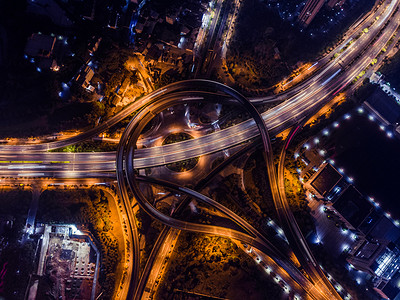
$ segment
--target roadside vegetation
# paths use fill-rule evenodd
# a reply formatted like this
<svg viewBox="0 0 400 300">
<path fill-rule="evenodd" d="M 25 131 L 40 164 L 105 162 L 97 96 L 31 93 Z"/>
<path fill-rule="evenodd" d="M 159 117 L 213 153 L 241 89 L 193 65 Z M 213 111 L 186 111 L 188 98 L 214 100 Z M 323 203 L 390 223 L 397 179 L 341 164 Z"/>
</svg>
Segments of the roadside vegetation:
<svg viewBox="0 0 400 300">
<path fill-rule="evenodd" d="M 95 125 L 99 118 L 107 118 L 116 112 L 114 94 L 117 86 L 126 78 L 135 83 L 138 79 L 136 72 L 126 69 L 125 64 L 129 53 L 121 46 L 114 42 L 110 35 L 102 32 L 103 24 L 109 18 L 103 18 L 110 12 L 102 7 L 118 6 L 122 3 L 105 0 L 96 10 L 96 22 L 88 22 L 79 17 L 82 12 L 72 13 L 68 16 L 74 21 L 76 28 L 72 28 L 74 34 L 70 36 L 63 35 L 66 31 L 55 25 L 50 19 L 30 13 L 25 2 L 5 2 L 0 5 L 0 31 L 5 39 L 3 56 L 0 60 L 0 137 L 26 137 L 44 135 L 64 130 L 82 129 L 86 127 Z M 38 69 L 35 63 L 24 57 L 24 51 L 28 37 L 33 33 L 39 33 L 46 35 L 67 36 L 67 42 L 62 52 L 62 67 L 57 71 Z M 95 63 L 91 66 L 95 71 L 95 75 L 91 81 L 97 88 L 98 84 L 103 88 L 100 94 L 88 92 L 73 81 L 79 70 L 87 63 L 89 56 L 88 44 L 94 36 L 103 38 L 99 48 L 92 59 Z M 98 101 L 102 94 L 106 96 L 103 102 Z"/>
<path fill-rule="evenodd" d="M 116 143 L 112 143 L 101 141 L 87 141 L 60 148 L 49 151 L 52 152 L 109 152 L 116 151 L 118 144 Z"/>
<path fill-rule="evenodd" d="M 300 182 L 298 174 L 296 170 L 298 167 L 298 160 L 295 162 L 293 162 L 293 156 L 286 156 L 285 165 L 285 187 L 286 197 L 290 207 L 303 234 L 305 236 L 311 232 L 315 231 L 314 219 L 311 215 L 311 210 L 308 206 L 308 202 L 301 182 Z"/>
<path fill-rule="evenodd" d="M 155 298 L 158 299 L 185 299 L 189 296 L 188 292 L 201 294 L 212 297 L 218 297 L 230 299 L 238 299 L 242 298 L 251 299 L 279 299 L 282 295 L 282 291 L 280 287 L 274 283 L 270 277 L 259 269 L 253 259 L 238 248 L 238 246 L 229 239 L 221 237 L 187 232 L 182 232 L 172 255 L 169 268 L 162 281 Z"/>
<path fill-rule="evenodd" d="M 146 214 L 140 207 L 135 215 L 135 217 L 139 233 L 144 239 L 144 246 L 140 254 L 141 255 L 140 262 L 140 266 L 141 270 L 144 269 L 145 264 L 149 257 L 155 243 L 159 235 L 163 229 L 165 225 L 155 219 Z"/>
<path fill-rule="evenodd" d="M 276 213 L 271 190 L 263 155 L 261 150 L 256 150 L 248 159 L 244 168 L 244 183 L 246 190 L 250 198 L 259 208 L 266 218 L 266 216 L 276 220 Z"/>
<path fill-rule="evenodd" d="M 375 1 L 359 1 L 353 5 L 351 9 L 346 11 L 346 17 L 324 34 L 311 34 L 316 27 L 326 25 L 325 14 L 321 11 L 317 17 L 306 30 L 301 30 L 297 23 L 282 20 L 277 11 L 268 7 L 267 2 L 254 0 L 245 0 L 239 14 L 235 34 L 227 55 L 227 70 L 234 78 L 236 87 L 249 93 L 264 92 L 284 78 L 304 63 L 315 60 L 319 57 L 331 51 L 332 47 L 341 40 L 342 33 L 363 13 L 367 12 L 371 8 Z"/>
<path fill-rule="evenodd" d="M 183 172 L 188 171 L 194 168 L 197 164 L 199 160 L 199 157 L 196 157 L 188 159 L 182 161 L 171 163 L 166 165 L 167 168 L 173 171 L 178 172 Z M 164 140 L 162 144 L 166 145 L 183 141 L 193 139 L 193 138 L 190 134 L 183 132 L 179 132 L 181 133 L 176 133 L 168 135 Z"/>
</svg>

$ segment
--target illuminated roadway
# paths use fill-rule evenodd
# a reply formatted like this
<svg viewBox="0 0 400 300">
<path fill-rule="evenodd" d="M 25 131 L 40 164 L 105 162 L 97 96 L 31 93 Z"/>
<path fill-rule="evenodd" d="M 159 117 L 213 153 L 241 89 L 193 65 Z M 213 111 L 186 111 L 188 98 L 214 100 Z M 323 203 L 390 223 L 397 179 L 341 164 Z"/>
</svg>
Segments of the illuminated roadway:
<svg viewBox="0 0 400 300">
<path fill-rule="evenodd" d="M 346 88 L 351 82 L 378 54 L 397 28 L 399 22 L 396 16 L 376 43 L 371 47 L 367 48 L 374 36 L 379 32 L 379 28 L 390 15 L 388 12 L 393 10 L 398 1 L 392 1 L 391 6 L 384 11 L 388 13 L 373 24 L 368 34 L 364 34 L 334 60 L 327 63 L 325 67 L 308 79 L 304 83 L 285 93 L 286 97 L 292 96 L 284 102 L 262 114 L 267 126 L 270 130 L 272 135 L 290 126 L 303 117 L 307 115 L 308 110 L 321 106 L 325 103 L 336 93 Z M 179 143 L 158 147 L 136 150 L 135 168 L 151 167 L 202 155 L 225 149 L 238 144 L 258 134 L 253 121 L 249 120 L 235 126 L 195 139 Z M 154 92 L 142 98 L 113 118 L 89 131 L 70 139 L 37 145 L 4 145 L 0 147 L 0 151 L 13 152 L 10 161 L 40 161 L 45 160 L 30 151 L 39 151 L 66 146 L 86 139 L 103 131 L 121 120 L 143 105 L 151 102 L 154 97 L 169 93 L 168 89 L 165 88 Z M 103 161 L 98 161 L 98 154 L 91 154 L 85 157 L 87 164 L 94 163 L 93 170 L 110 170 L 113 153 L 106 153 Z M 338 62 L 343 66 L 352 61 L 359 53 L 358 49 L 367 49 L 364 55 L 360 58 L 361 62 L 354 64 L 344 72 Z M 47 156 L 49 161 L 66 160 L 61 157 L 68 153 L 52 153 Z M 61 169 L 69 172 L 78 169 L 72 165 L 64 164 Z M 24 159 L 20 159 L 16 151 L 24 151 L 23 155 Z M 75 154 L 78 159 L 85 154 Z M 262 101 L 271 100 L 270 96 Z M 257 103 L 262 100 L 254 99 Z M 276 97 L 285 97 L 281 94 Z M 51 156 L 58 157 L 52 160 Z M 379 8 L 384 9 L 384 4 Z M 305 89 L 303 85 L 308 85 Z M 4 160 L 1 155 L 0 160 Z"/>
<path fill-rule="evenodd" d="M 247 223 L 229 210 L 215 201 L 199 193 L 184 187 L 180 187 L 168 182 L 162 181 L 147 177 L 146 178 L 135 175 L 133 166 L 134 156 L 134 149 L 138 138 L 143 128 L 159 110 L 161 111 L 168 107 L 176 101 L 174 97 L 169 98 L 167 97 L 142 109 L 130 122 L 121 138 L 119 149 L 117 153 L 117 171 L 118 185 L 121 190 L 126 191 L 128 185 L 140 206 L 147 214 L 167 225 L 178 229 L 211 234 L 216 234 L 236 239 L 254 246 L 267 254 L 282 266 L 305 290 L 311 296 L 317 299 L 340 299 L 333 287 L 325 286 L 321 284 L 318 286 L 311 284 L 297 268 L 286 263 L 280 251 L 276 249 L 272 244 Z M 180 220 L 164 214 L 155 209 L 146 198 L 139 187 L 138 181 L 145 181 L 165 186 L 178 192 L 187 194 L 202 202 L 207 203 L 223 213 L 231 219 L 249 232 L 249 234 L 245 234 L 229 228 L 225 228 L 201 224 L 196 224 Z M 253 106 L 242 96 L 231 89 L 223 85 L 214 82 L 202 80 L 196 80 L 195 84 L 203 89 L 216 87 L 236 98 L 240 103 L 252 116 L 256 122 L 261 135 L 264 147 L 264 151 L 269 154 L 268 157 L 272 157 L 272 151 L 268 134 L 264 121 Z M 123 202 L 131 203 L 126 192 L 123 192 Z M 194 82 L 187 81 L 179 84 L 188 87 Z M 324 282 L 324 280 L 312 276 L 318 282 Z M 268 169 L 274 170 L 274 166 L 268 165 Z M 177 84 L 174 89 L 178 89 Z M 275 178 L 275 175 L 269 178 Z"/>
<path fill-rule="evenodd" d="M 314 96 L 313 91 L 318 84 L 324 83 L 326 79 L 330 78 L 340 67 L 338 62 L 345 66 L 345 61 L 351 61 L 358 53 L 357 49 L 364 49 L 373 38 L 379 31 L 379 30 L 389 18 L 399 2 L 394 0 L 390 2 L 390 6 L 381 5 L 377 11 L 363 22 L 368 23 L 376 17 L 380 15 L 379 20 L 375 21 L 369 32 L 356 41 L 346 50 L 333 61 L 329 61 L 333 54 L 338 53 L 349 41 L 354 39 L 359 33 L 364 26 L 358 25 L 358 31 L 351 29 L 352 33 L 347 35 L 346 39 L 339 45 L 328 55 L 322 58 L 318 63 L 319 70 L 311 77 L 295 87 L 279 95 L 252 99 L 255 104 L 274 99 L 288 100 L 282 104 L 292 103 L 286 106 L 285 110 L 290 110 L 294 102 L 302 102 L 307 98 Z M 12 152 L 19 151 L 42 151 L 60 148 L 86 140 L 103 132 L 110 127 L 116 124 L 148 103 L 155 97 L 160 94 L 169 92 L 163 88 L 143 97 L 130 105 L 125 109 L 113 117 L 97 126 L 79 135 L 63 140 L 41 144 L 29 145 L 1 145 L 0 151 L 8 151 Z M 395 18 L 390 27 L 385 32 L 386 38 L 381 40 L 379 44 L 374 46 L 376 55 L 371 54 L 364 58 L 355 72 L 345 72 L 355 76 L 348 80 L 347 84 L 358 74 L 357 71 L 363 70 L 383 47 L 389 39 L 388 37 L 398 26 L 399 20 Z M 269 114 L 281 113 L 277 107 L 270 110 Z M 267 124 L 269 128 L 274 128 L 271 124 Z M 303 107 L 307 108 L 309 106 L 305 105 Z"/>
<path fill-rule="evenodd" d="M 275 98 L 289 99 L 261 115 L 272 135 L 284 129 L 290 127 L 312 111 L 320 107 L 338 93 L 346 88 L 351 82 L 377 55 L 386 44 L 397 28 L 399 23 L 398 12 L 394 17 L 390 16 L 397 6 L 399 1 L 392 1 L 389 7 L 381 6 L 375 14 L 381 14 L 381 10 L 385 11 L 369 30 L 369 33 L 364 34 L 334 60 L 326 62 L 324 66 L 302 84 Z M 30 151 L 40 151 L 62 147 L 85 140 L 98 134 L 131 114 L 144 105 L 149 105 L 156 97 L 169 95 L 168 87 L 152 93 L 142 98 L 114 117 L 95 128 L 75 137 L 66 140 L 43 144 L 33 145 L 4 145 L 0 147 L 0 176 L 67 177 L 86 177 L 90 174 L 95 174 L 99 172 L 115 170 L 115 153 L 99 153 L 79 154 L 57 153 L 34 153 Z M 134 154 L 135 158 L 131 163 L 130 168 L 140 168 L 154 166 L 198 156 L 228 148 L 238 144 L 258 135 L 258 130 L 253 120 L 249 120 L 235 126 L 192 140 L 165 146 L 136 150 Z M 371 42 L 388 19 L 392 20 L 377 41 Z M 346 40 L 342 45 L 346 45 L 352 37 L 348 36 Z M 173 100 L 177 102 L 186 100 L 182 97 Z M 372 14 L 367 20 L 372 19 L 376 16 Z M 254 102 L 270 100 L 265 98 Z M 225 234 L 237 234 L 230 231 Z M 357 57 L 362 50 L 362 57 Z M 117 176 L 126 176 L 123 174 L 118 174 L 117 170 Z M 128 217 L 133 221 L 133 215 Z M 128 215 L 131 210 L 127 207 Z M 359 34 L 354 31 L 353 36 Z M 19 154 L 15 151 L 24 151 Z M 315 276 L 320 276 L 318 271 Z M 178 82 L 175 87 L 181 85 Z"/>
</svg>

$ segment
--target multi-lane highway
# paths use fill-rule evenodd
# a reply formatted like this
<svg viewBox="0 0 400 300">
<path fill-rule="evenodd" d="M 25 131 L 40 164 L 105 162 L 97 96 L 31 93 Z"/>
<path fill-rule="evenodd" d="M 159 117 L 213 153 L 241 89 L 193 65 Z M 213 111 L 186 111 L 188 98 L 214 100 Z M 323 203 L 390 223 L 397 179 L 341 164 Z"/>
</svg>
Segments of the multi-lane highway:
<svg viewBox="0 0 400 300">
<path fill-rule="evenodd" d="M 337 298 L 336 290 L 327 288 L 328 293 L 312 284 L 297 268 L 288 262 L 288 255 L 282 256 L 282 251 L 269 242 L 269 240 L 259 233 L 249 224 L 217 202 L 199 193 L 184 187 L 178 186 L 172 183 L 159 180 L 153 178 L 137 176 L 134 173 L 133 160 L 134 162 L 134 151 L 137 140 L 140 133 L 145 124 L 151 119 L 155 111 L 160 111 L 168 107 L 177 100 L 173 97 L 166 97 L 143 109 L 134 117 L 126 129 L 121 139 L 120 147 L 117 155 L 118 159 L 117 164 L 118 182 L 120 189 L 125 190 L 128 184 L 131 190 L 139 204 L 149 215 L 167 225 L 179 229 L 212 234 L 216 234 L 240 240 L 257 248 L 266 253 L 282 266 L 304 289 L 310 296 L 316 299 L 330 299 Z M 177 219 L 162 213 L 155 209 L 146 198 L 139 187 L 138 181 L 144 181 L 163 186 L 181 193 L 187 194 L 199 201 L 209 204 L 228 217 L 247 231 L 245 233 L 229 228 L 199 224 L 195 224 Z M 197 85 L 203 89 L 216 87 L 229 94 L 233 97 L 238 100 L 242 107 L 246 109 L 253 117 L 260 131 L 261 139 L 263 143 L 265 151 L 272 155 L 271 147 L 265 123 L 254 107 L 242 96 L 226 86 L 208 81 L 196 81 Z M 131 202 L 127 195 L 122 194 L 124 202 Z"/>
<path fill-rule="evenodd" d="M 298 120 L 307 115 L 308 111 L 321 106 L 329 100 L 340 91 L 344 90 L 360 72 L 366 68 L 386 44 L 398 27 L 399 21 L 398 13 L 393 17 L 391 17 L 399 2 L 392 0 L 389 5 L 381 5 L 378 10 L 364 21 L 369 24 L 375 15 L 381 17 L 371 25 L 368 32 L 355 39 L 359 32 L 352 33 L 332 54 L 341 53 L 334 59 L 328 60 L 328 58 L 321 59 L 319 63 L 324 65 L 314 75 L 298 86 L 277 97 L 287 100 L 262 114 L 268 128 L 274 134 L 290 126 Z M 159 165 L 210 153 L 236 145 L 257 135 L 257 131 L 253 121 L 249 120 L 235 126 L 196 139 L 169 145 L 144 149 L 138 149 L 135 155 L 135 168 L 141 168 Z M 7 159 L 0 155 L 0 161 L 43 161 L 31 151 L 39 151 L 66 146 L 86 139 L 105 130 L 108 126 L 112 126 L 144 105 L 150 103 L 159 96 L 167 94 L 172 92 L 171 87 L 167 87 L 152 93 L 131 105 L 121 113 L 96 128 L 70 139 L 37 145 L 4 145 L 0 147 L 0 151 L 14 153 Z M 95 165 L 92 170 L 109 170 L 112 165 L 112 153 L 104 154 L 104 160 L 98 161 L 98 154 L 87 155 L 86 163 Z M 69 155 L 65 153 L 51 153 L 46 158 L 51 161 L 71 161 L 71 163 L 63 165 L 62 169 L 68 172 L 80 170 L 74 166 L 74 160 L 63 159 L 62 155 Z M 383 33 L 374 41 L 381 28 L 388 20 L 390 21 Z M 254 99 L 256 103 L 272 100 L 268 97 L 260 100 Z M 348 44 L 350 40 L 354 42 L 342 52 L 344 46 Z M 2 173 L 5 177 L 8 173 L 2 168 Z M 2 163 L 3 167 L 11 165 Z M 75 156 L 80 159 L 80 153 Z M 364 54 L 359 57 L 361 50 Z M 8 174 L 15 175 L 15 171 Z M 91 168 L 87 165 L 86 170 Z"/>
<path fill-rule="evenodd" d="M 176 228 L 223 235 L 235 238 L 257 246 L 277 260 L 304 289 L 308 293 L 312 293 L 316 299 L 331 299 L 339 297 L 318 267 L 296 226 L 289 226 L 294 220 L 285 206 L 285 196 L 282 192 L 281 179 L 277 178 L 273 168 L 268 134 L 275 134 L 291 126 L 318 109 L 340 92 L 346 89 L 357 75 L 361 73 L 387 44 L 400 25 L 400 16 L 397 10 L 400 0 L 394 0 L 383 2 L 348 31 L 343 42 L 329 54 L 318 61 L 313 74 L 302 83 L 280 95 L 258 99 L 253 99 L 253 103 L 280 100 L 284 102 L 258 116 L 244 98 L 241 104 L 251 111 L 254 118 L 228 128 L 191 140 L 164 146 L 133 150 L 141 128 L 155 114 L 161 110 L 178 103 L 190 102 L 188 95 L 195 94 L 191 89 L 194 85 L 197 89 L 214 87 L 210 92 L 216 92 L 220 88 L 234 98 L 241 96 L 231 92 L 228 88 L 206 81 L 185 81 L 169 85 L 140 99 L 112 118 L 96 127 L 70 139 L 48 143 L 32 145 L 1 145 L 0 150 L 0 177 L 43 177 L 80 178 L 110 176 L 109 172 L 117 170 L 117 177 L 125 212 L 125 220 L 128 226 L 131 262 L 128 266 L 126 276 L 131 284 L 120 292 L 121 298 L 133 298 L 138 280 L 139 243 L 128 191 L 128 185 L 142 207 L 152 216 L 171 226 Z M 201 224 L 191 224 L 160 214 L 152 209 L 137 186 L 138 177 L 134 175 L 133 169 L 160 165 L 206 154 L 229 148 L 255 137 L 261 134 L 267 161 L 268 171 L 275 202 L 282 222 L 287 236 L 309 277 L 305 277 L 294 267 L 267 241 L 248 224 L 210 199 L 194 191 L 159 181 L 152 183 L 163 184 L 212 205 L 227 214 L 246 229 L 247 233 L 226 228 L 205 226 Z M 97 135 L 136 111 L 138 112 L 121 139 L 117 153 L 71 153 L 42 152 L 76 143 Z M 207 101 L 207 95 L 199 95 L 196 100 L 202 97 Z M 360 34 L 368 26 L 368 32 Z M 118 160 L 115 164 L 115 154 Z"/>
<path fill-rule="evenodd" d="M 390 18 L 398 5 L 398 1 L 393 0 L 391 1 L 386 1 L 366 17 L 362 23 L 358 24 L 350 29 L 346 37 L 330 54 L 325 56 L 319 60 L 317 66 L 318 70 L 308 79 L 291 89 L 281 94 L 275 96 L 261 97 L 250 100 L 256 104 L 275 99 L 281 100 L 287 102 L 301 102 L 306 98 L 310 97 L 309 92 L 312 91 L 312 87 L 322 83 L 333 75 L 340 68 L 339 63 L 345 66 L 347 62 L 351 61 L 358 55 L 361 50 L 365 50 L 367 46 L 375 37 L 387 20 L 391 20 L 391 24 L 385 31 L 386 38 L 382 38 L 378 45 L 374 45 L 376 55 L 380 51 L 389 39 L 394 30 L 397 29 L 399 22 L 398 18 Z M 63 140 L 40 144 L 28 145 L 1 145 L 0 151 L 43 151 L 60 148 L 86 140 L 99 134 L 124 119 L 144 105 L 150 103 L 157 95 L 170 92 L 167 89 L 163 88 L 155 91 L 129 105 L 122 111 L 115 116 L 104 122 L 94 128 L 76 136 Z M 372 54 L 357 63 L 358 69 L 362 70 L 369 65 L 370 61 L 376 56 Z M 372 21 L 373 25 L 369 28 L 369 34 L 364 34 L 361 38 L 357 39 L 356 38 L 365 26 L 369 25 Z M 353 41 L 353 45 L 341 53 L 341 50 L 351 41 Z M 346 72 L 352 75 L 358 74 L 356 72 Z M 270 111 L 273 115 L 278 107 Z M 331 58 L 340 53 L 341 54 L 333 60 Z M 270 124 L 267 128 L 274 128 Z M 350 82 L 355 76 L 350 78 Z M 301 92 L 300 97 L 296 97 Z"/>
</svg>

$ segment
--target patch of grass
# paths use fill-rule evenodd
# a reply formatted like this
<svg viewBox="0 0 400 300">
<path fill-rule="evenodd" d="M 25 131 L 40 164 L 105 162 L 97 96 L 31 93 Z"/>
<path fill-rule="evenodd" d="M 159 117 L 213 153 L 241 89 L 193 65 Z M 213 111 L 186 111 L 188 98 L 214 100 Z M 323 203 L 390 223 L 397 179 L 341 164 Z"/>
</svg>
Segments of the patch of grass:
<svg viewBox="0 0 400 300">
<path fill-rule="evenodd" d="M 282 295 L 282 290 L 265 274 L 261 273 L 254 261 L 237 247 L 231 240 L 222 237 L 186 232 L 182 232 L 172 255 L 180 259 L 173 259 L 156 295 L 155 299 L 186 299 L 184 291 L 199 293 L 211 296 L 232 299 L 240 299 L 240 297 L 246 297 L 246 299 L 279 299 Z"/>
</svg>

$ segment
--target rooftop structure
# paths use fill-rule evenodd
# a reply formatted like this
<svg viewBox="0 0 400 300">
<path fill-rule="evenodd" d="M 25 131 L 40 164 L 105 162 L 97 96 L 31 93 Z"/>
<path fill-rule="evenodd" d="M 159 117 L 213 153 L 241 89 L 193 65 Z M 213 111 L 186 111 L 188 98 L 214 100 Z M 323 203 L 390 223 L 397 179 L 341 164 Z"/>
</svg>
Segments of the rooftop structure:
<svg viewBox="0 0 400 300">
<path fill-rule="evenodd" d="M 380 119 L 384 123 L 387 125 L 391 124 L 393 125 L 400 122 L 400 106 L 395 97 L 391 97 L 385 92 L 384 85 L 380 85 L 384 90 L 378 89 L 364 102 L 364 106 Z"/>
<path fill-rule="evenodd" d="M 27 43 L 25 48 L 25 52 L 28 56 L 48 58 L 52 55 L 56 40 L 56 37 L 51 36 L 49 35 L 45 35 L 38 33 L 34 33 L 28 38 Z"/>
<path fill-rule="evenodd" d="M 351 264 L 357 269 L 366 272 L 374 277 L 373 281 L 374 285 L 374 290 L 384 298 L 387 299 L 393 299 L 400 291 L 398 286 L 399 278 L 398 272 L 400 264 L 400 250 L 392 243 L 384 240 L 372 239 L 370 241 L 366 241 L 357 248 L 353 250 L 347 260 Z"/>
<path fill-rule="evenodd" d="M 381 218 L 383 217 L 382 214 L 374 210 L 368 215 L 360 225 L 359 228 L 360 231 L 366 235 L 374 229 L 376 225 L 380 222 Z"/>
<path fill-rule="evenodd" d="M 400 263 L 400 250 L 392 243 L 385 240 L 375 239 L 369 239 L 371 240 L 366 240 L 358 247 L 352 250 L 347 260 L 357 269 L 369 273 L 369 274 L 389 281 L 397 270 Z"/>
<path fill-rule="evenodd" d="M 351 224 L 354 228 L 358 228 L 367 216 L 371 213 L 374 208 L 372 204 L 363 197 L 362 194 L 353 186 L 351 185 L 347 187 L 333 204 L 333 207 Z"/>
<path fill-rule="evenodd" d="M 388 240 L 394 243 L 399 247 L 400 247 L 399 239 L 400 237 L 400 229 L 396 226 L 394 225 L 392 220 L 388 219 L 386 216 L 382 215 L 375 211 L 369 215 L 367 219 L 369 219 L 371 215 L 372 217 L 378 214 L 379 218 L 376 222 L 371 222 L 374 226 L 371 227 L 371 230 L 367 231 L 365 231 L 365 234 L 375 238 L 379 237 L 383 239 Z M 360 225 L 360 230 L 362 229 Z"/>
<path fill-rule="evenodd" d="M 400 282 L 400 272 L 396 272 L 398 273 L 395 273 L 391 280 L 387 282 L 388 281 L 382 280 L 378 280 L 374 282 L 374 289 L 381 297 L 387 299 L 398 299 L 395 297 L 399 294 Z"/>
<path fill-rule="evenodd" d="M 339 183 L 343 176 L 329 163 L 324 163 L 321 167 L 318 172 L 313 175 L 307 183 L 307 188 L 312 190 L 317 197 L 317 198 L 322 199 Z"/>
<path fill-rule="evenodd" d="M 92 91 L 91 88 L 90 81 L 93 77 L 94 76 L 94 72 L 91 67 L 87 66 L 86 65 L 79 75 L 75 79 L 78 84 L 84 88 Z"/>
<path fill-rule="evenodd" d="M 377 240 L 371 241 L 365 241 L 357 248 L 352 251 L 351 256 L 347 260 L 356 268 L 363 271 L 374 275 L 374 271 L 371 268 L 371 266 L 374 262 L 379 254 L 384 250 L 386 246 L 384 243 Z"/>
<path fill-rule="evenodd" d="M 298 20 L 301 26 L 306 27 L 308 26 L 315 17 L 322 7 L 325 1 L 326 0 L 308 0 L 300 14 Z"/>
<path fill-rule="evenodd" d="M 58 64 L 62 60 L 63 54 L 65 51 L 66 43 L 66 39 L 62 36 L 58 36 L 58 37 L 53 34 L 49 35 L 42 34 L 40 33 L 35 33 L 30 36 L 27 41 L 24 52 L 26 57 L 31 59 L 31 62 L 35 62 L 38 67 L 42 69 L 52 69 L 58 72 L 59 68 Z"/>
<path fill-rule="evenodd" d="M 329 0 L 327 3 L 327 5 L 329 8 L 340 7 L 344 4 L 346 0 Z"/>
</svg>

